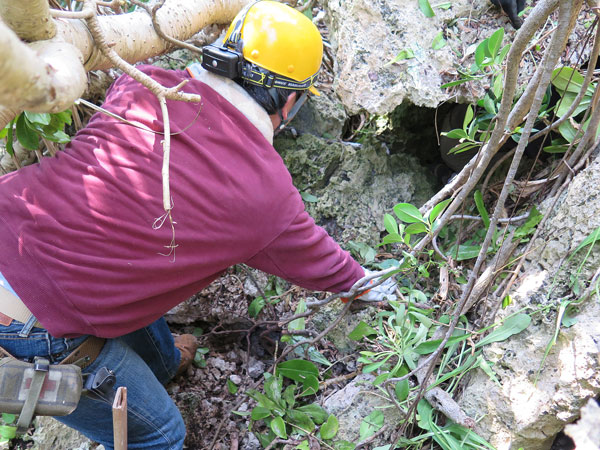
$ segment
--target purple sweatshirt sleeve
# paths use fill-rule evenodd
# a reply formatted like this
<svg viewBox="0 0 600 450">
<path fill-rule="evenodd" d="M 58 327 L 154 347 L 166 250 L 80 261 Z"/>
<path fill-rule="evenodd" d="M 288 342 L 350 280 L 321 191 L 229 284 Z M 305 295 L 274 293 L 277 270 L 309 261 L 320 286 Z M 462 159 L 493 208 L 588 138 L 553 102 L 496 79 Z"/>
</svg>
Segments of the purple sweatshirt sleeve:
<svg viewBox="0 0 600 450">
<path fill-rule="evenodd" d="M 297 215 L 288 228 L 267 245 L 264 249 L 246 262 L 250 266 L 278 276 L 304 288 L 319 291 L 339 292 L 349 290 L 356 281 L 364 276 L 364 272 L 360 265 L 330 237 L 324 229 L 316 225 L 313 220 L 305 210 Z"/>
</svg>

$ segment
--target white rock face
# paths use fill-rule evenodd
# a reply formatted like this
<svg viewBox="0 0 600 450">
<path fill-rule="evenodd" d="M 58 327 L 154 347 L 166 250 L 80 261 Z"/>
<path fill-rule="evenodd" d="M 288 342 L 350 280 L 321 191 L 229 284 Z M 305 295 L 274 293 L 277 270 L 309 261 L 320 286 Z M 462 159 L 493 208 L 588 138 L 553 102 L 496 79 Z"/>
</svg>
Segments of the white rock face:
<svg viewBox="0 0 600 450">
<path fill-rule="evenodd" d="M 326 8 L 329 14 L 332 45 L 336 55 L 334 88 L 349 112 L 354 114 L 364 109 L 370 113 L 386 114 L 405 101 L 418 106 L 436 107 L 456 94 L 439 88 L 445 83 L 444 76 L 455 71 L 463 55 L 473 51 L 469 46 L 490 36 L 495 29 L 507 24 L 506 18 L 486 0 L 455 0 L 447 11 L 435 7 L 435 16 L 429 19 L 420 11 L 417 0 L 328 0 Z M 434 49 L 432 43 L 442 30 L 448 44 L 442 48 Z M 389 64 L 402 50 L 412 51 L 415 57 Z M 511 26 L 506 26 L 507 34 L 513 33 Z M 478 20 L 485 15 L 485 24 Z M 462 99 L 472 98 L 473 92 Z"/>
<path fill-rule="evenodd" d="M 587 404 L 581 409 L 581 418 L 576 424 L 568 425 L 565 429 L 566 434 L 570 436 L 578 449 L 596 450 L 600 450 L 600 407 L 595 400 L 589 400 Z"/>
<path fill-rule="evenodd" d="M 572 314 L 576 321 L 571 327 L 561 327 L 556 344 L 552 347 L 536 381 L 546 347 L 554 335 L 556 324 L 556 308 L 543 310 L 545 306 L 560 304 L 569 295 L 571 291 L 566 288 L 571 276 L 578 276 L 583 280 L 589 280 L 600 264 L 600 245 L 596 245 L 587 256 L 588 247 L 570 257 L 582 241 L 600 226 L 600 158 L 597 157 L 589 167 L 575 178 L 553 212 L 541 236 L 535 243 L 536 250 L 529 256 L 525 270 L 513 292 L 514 304 L 500 314 L 505 316 L 527 306 L 538 312 L 532 314 L 532 323 L 528 329 L 504 342 L 494 344 L 484 351 L 486 358 L 493 363 L 502 386 L 498 386 L 482 373 L 476 374 L 464 392 L 461 403 L 466 413 L 477 419 L 485 415 L 478 425 L 477 431 L 499 450 L 516 450 L 521 447 L 530 450 L 548 450 L 556 433 L 579 417 L 580 410 L 589 399 L 597 397 L 600 392 L 600 300 L 595 293 Z"/>
</svg>

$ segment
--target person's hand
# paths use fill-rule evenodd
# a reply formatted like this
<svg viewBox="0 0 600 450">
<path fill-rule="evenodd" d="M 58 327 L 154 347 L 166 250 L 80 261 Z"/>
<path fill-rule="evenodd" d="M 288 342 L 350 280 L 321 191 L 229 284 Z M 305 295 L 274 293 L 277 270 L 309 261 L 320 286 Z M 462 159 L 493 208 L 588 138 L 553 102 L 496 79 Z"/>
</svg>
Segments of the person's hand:
<svg viewBox="0 0 600 450">
<path fill-rule="evenodd" d="M 515 29 L 519 29 L 523 23 L 523 19 L 517 15 L 525 8 L 525 0 L 490 0 L 494 5 L 500 7 L 508 16 L 512 24 Z"/>
<path fill-rule="evenodd" d="M 356 300 L 368 302 L 379 302 L 389 300 L 396 300 L 395 290 L 397 283 L 393 277 L 389 277 L 380 284 L 369 289 L 357 297 Z M 373 285 L 381 279 L 377 277 L 368 281 L 365 286 Z M 363 269 L 365 273 L 365 277 L 370 276 L 377 273 L 364 268 Z M 348 302 L 348 298 L 341 298 L 344 303 Z"/>
</svg>

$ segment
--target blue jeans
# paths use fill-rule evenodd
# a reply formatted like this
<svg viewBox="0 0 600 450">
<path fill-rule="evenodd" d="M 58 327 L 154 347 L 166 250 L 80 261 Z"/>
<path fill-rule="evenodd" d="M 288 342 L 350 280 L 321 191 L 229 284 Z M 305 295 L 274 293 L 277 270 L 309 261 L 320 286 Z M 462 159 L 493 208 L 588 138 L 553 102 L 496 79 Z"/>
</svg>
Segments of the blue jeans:
<svg viewBox="0 0 600 450">
<path fill-rule="evenodd" d="M 128 449 L 182 450 L 185 434 L 185 425 L 178 409 L 167 393 L 163 385 L 173 377 L 179 365 L 181 354 L 174 346 L 173 338 L 163 318 L 148 326 L 122 337 L 108 340 L 98 357 L 83 373 L 94 373 L 104 366 L 115 372 L 116 387 L 127 386 L 128 432 Z M 46 357 L 53 363 L 58 363 L 85 340 L 86 336 L 74 338 L 54 338 L 44 329 L 34 327 L 26 338 L 17 336 L 25 325 L 14 320 L 9 326 L 0 325 L 0 346 L 19 359 L 31 360 L 36 356 Z M 112 405 L 98 399 L 82 396 L 76 410 L 68 416 L 55 417 L 59 421 L 79 431 L 91 439 L 104 445 L 107 450 L 113 449 Z M 6 282 L 0 272 L 0 280 Z"/>
</svg>

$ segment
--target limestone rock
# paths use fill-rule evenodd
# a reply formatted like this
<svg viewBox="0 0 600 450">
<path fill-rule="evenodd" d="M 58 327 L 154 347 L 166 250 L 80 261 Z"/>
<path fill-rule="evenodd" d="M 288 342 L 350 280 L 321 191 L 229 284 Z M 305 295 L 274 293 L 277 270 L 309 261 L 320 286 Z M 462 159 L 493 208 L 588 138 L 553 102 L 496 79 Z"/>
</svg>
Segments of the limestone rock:
<svg viewBox="0 0 600 450">
<path fill-rule="evenodd" d="M 33 450 L 51 450 L 62 449 L 85 450 L 104 450 L 104 446 L 100 445 L 91 441 L 80 433 L 64 425 L 51 417 L 42 416 L 35 418 L 35 431 L 31 438 L 35 444 L 30 448 Z"/>
<path fill-rule="evenodd" d="M 380 242 L 380 233 L 383 229 L 384 214 L 390 212 L 396 203 L 405 202 L 421 205 L 434 193 L 433 181 L 430 174 L 420 165 L 416 158 L 403 154 L 389 155 L 384 145 L 372 139 L 366 139 L 363 144 L 353 145 L 323 139 L 307 134 L 295 139 L 284 137 L 276 140 L 275 145 L 282 156 L 293 178 L 295 186 L 304 194 L 308 213 L 339 242 L 352 240 L 366 243 L 373 246 Z"/>
<path fill-rule="evenodd" d="M 596 401 L 592 399 L 581 409 L 581 419 L 575 424 L 567 425 L 565 429 L 566 434 L 570 436 L 578 449 L 596 450 L 600 450 L 600 407 Z"/>
<path fill-rule="evenodd" d="M 389 443 L 387 439 L 402 417 L 397 409 L 391 406 L 372 384 L 375 377 L 371 374 L 361 374 L 343 388 L 326 399 L 323 406 L 330 414 L 334 414 L 339 422 L 339 429 L 336 439 L 352 442 L 358 442 L 361 423 L 365 417 L 377 410 L 384 414 L 384 425 L 389 426 L 388 433 L 383 433 L 376 441 L 371 444 L 373 449 L 378 444 Z"/>
<path fill-rule="evenodd" d="M 309 133 L 321 137 L 332 139 L 340 139 L 342 135 L 344 124 L 346 120 L 346 113 L 343 104 L 338 100 L 336 96 L 326 92 L 322 92 L 320 96 L 311 96 L 305 105 L 301 108 L 296 116 L 289 125 L 302 133 Z"/>
<path fill-rule="evenodd" d="M 335 50 L 336 60 L 334 67 L 335 80 L 334 88 L 349 112 L 356 113 L 362 110 L 378 114 L 388 113 L 405 101 L 421 106 L 435 107 L 449 99 L 450 94 L 441 89 L 445 74 L 454 73 L 469 46 L 491 35 L 494 30 L 506 24 L 506 20 L 497 10 L 493 10 L 488 0 L 455 0 L 447 11 L 435 7 L 435 16 L 429 19 L 419 10 L 418 2 L 413 0 L 328 0 L 327 5 L 332 45 Z M 443 31 L 447 46 L 434 50 L 432 42 Z M 401 51 L 411 51 L 414 57 L 390 63 Z M 459 100 L 466 101 L 472 99 L 476 92 L 471 92 Z M 487 21 L 479 20 L 485 15 L 489 16 Z M 508 34 L 513 32 L 507 27 Z"/>
<path fill-rule="evenodd" d="M 554 435 L 579 416 L 579 411 L 589 398 L 598 396 L 600 392 L 600 329 L 598 322 L 600 303 L 595 293 L 578 307 L 578 311 L 570 312 L 568 327 L 562 326 L 556 343 L 551 349 L 542 367 L 544 352 L 556 329 L 556 309 L 548 306 L 559 304 L 571 290 L 568 286 L 574 278 L 580 277 L 580 283 L 589 282 L 592 274 L 600 264 L 600 249 L 597 244 L 587 256 L 588 247 L 577 253 L 573 252 L 584 239 L 600 226 L 600 198 L 598 191 L 600 184 L 600 158 L 596 160 L 573 180 L 554 212 L 546 212 L 550 217 L 532 254 L 528 255 L 524 274 L 512 293 L 514 304 L 500 315 L 505 316 L 525 307 L 532 308 L 532 323 L 528 329 L 506 341 L 491 345 L 485 351 L 486 358 L 491 362 L 501 384 L 499 387 L 482 373 L 477 373 L 464 391 L 461 402 L 466 413 L 478 419 L 484 416 L 478 424 L 477 431 L 499 450 L 516 450 L 521 447 L 530 450 L 546 450 L 550 448 Z"/>
</svg>

